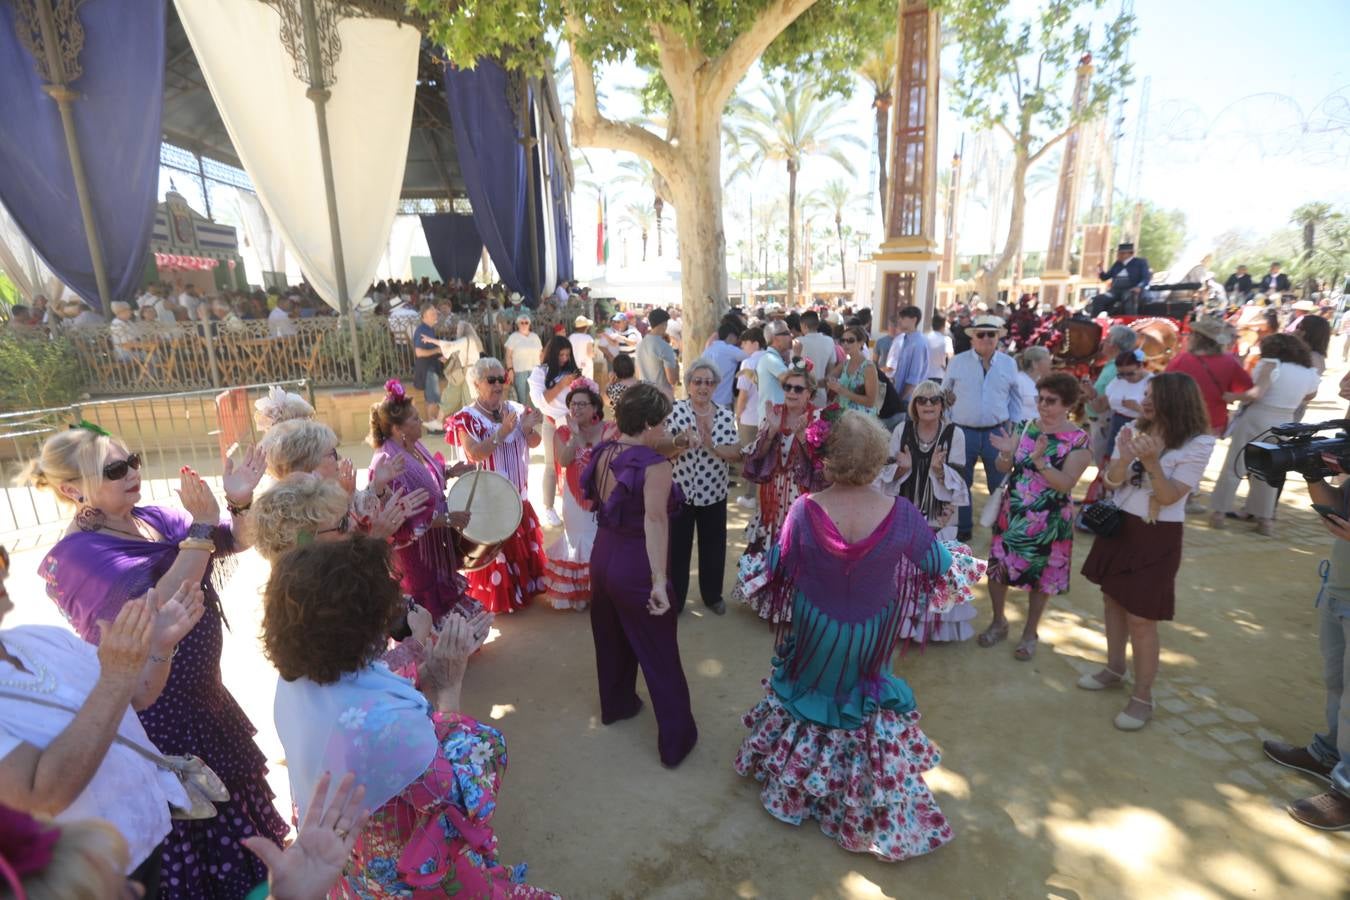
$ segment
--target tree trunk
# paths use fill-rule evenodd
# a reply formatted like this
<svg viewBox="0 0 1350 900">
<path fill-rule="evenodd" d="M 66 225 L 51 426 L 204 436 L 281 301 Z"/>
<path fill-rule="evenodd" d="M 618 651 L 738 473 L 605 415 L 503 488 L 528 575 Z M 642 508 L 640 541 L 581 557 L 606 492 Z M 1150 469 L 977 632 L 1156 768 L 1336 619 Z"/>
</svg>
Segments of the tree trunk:
<svg viewBox="0 0 1350 900">
<path fill-rule="evenodd" d="M 726 287 L 727 279 L 725 234 L 722 219 L 722 198 L 720 125 L 721 111 L 703 110 L 700 105 L 698 122 L 684 122 L 691 127 L 684 131 L 680 145 L 681 165 L 677 177 L 668 180 L 672 195 L 669 199 L 678 212 L 676 225 L 681 261 L 681 293 L 686 346 L 702 347 L 715 329 L 727 307 Z"/>
<path fill-rule="evenodd" d="M 641 230 L 642 252 L 642 260 L 644 263 L 647 259 L 648 233 L 646 229 Z"/>
<path fill-rule="evenodd" d="M 1012 176 L 1012 193 L 1009 228 L 1003 251 L 987 264 L 982 275 L 982 287 L 983 299 L 992 308 L 998 299 L 998 280 L 1022 249 L 1026 199 L 1026 174 L 1029 167 L 1029 160 L 1025 141 L 1014 147 L 1014 164 Z"/>
<path fill-rule="evenodd" d="M 841 290 L 847 290 L 846 273 L 845 247 L 842 234 L 842 216 L 836 212 L 835 221 L 840 255 L 841 277 Z"/>
<path fill-rule="evenodd" d="M 798 165 L 792 160 L 788 160 L 787 165 L 789 177 L 788 212 L 787 277 L 785 295 L 785 307 L 792 308 L 794 300 L 797 213 L 796 204 L 796 192 Z"/>
<path fill-rule="evenodd" d="M 659 194 L 654 197 L 654 204 L 656 227 L 657 251 L 658 258 L 663 256 L 663 241 L 662 237 L 663 227 L 663 223 L 662 219 L 664 202 Z"/>
<path fill-rule="evenodd" d="M 888 157 L 887 159 L 889 123 L 889 111 L 892 101 L 891 94 L 887 92 L 875 96 L 874 101 L 876 124 L 879 192 L 882 224 L 884 228 L 887 209 L 887 190 L 888 186 L 887 171 Z"/>
</svg>

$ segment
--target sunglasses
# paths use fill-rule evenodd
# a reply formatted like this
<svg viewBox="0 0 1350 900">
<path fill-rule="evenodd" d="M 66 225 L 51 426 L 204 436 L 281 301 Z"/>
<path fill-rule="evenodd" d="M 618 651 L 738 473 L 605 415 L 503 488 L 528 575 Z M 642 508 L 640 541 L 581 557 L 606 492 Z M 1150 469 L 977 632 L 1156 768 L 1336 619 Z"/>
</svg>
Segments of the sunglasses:
<svg viewBox="0 0 1350 900">
<path fill-rule="evenodd" d="M 998 335 L 998 331 L 977 331 L 973 333 L 975 338 L 984 339 L 996 338 Z"/>
<path fill-rule="evenodd" d="M 321 530 L 315 533 L 318 535 L 333 533 L 346 534 L 350 531 L 351 525 L 351 519 L 350 512 L 345 512 L 336 527 Z"/>
<path fill-rule="evenodd" d="M 104 467 L 102 471 L 104 480 L 111 481 L 123 480 L 131 469 L 140 470 L 143 458 L 137 453 L 131 453 L 124 459 L 108 463 Z"/>
<path fill-rule="evenodd" d="M 783 386 L 783 390 L 787 393 L 796 394 L 802 394 L 807 393 L 809 389 L 805 385 L 793 384 L 788 384 Z"/>
<path fill-rule="evenodd" d="M 848 337 L 841 339 L 841 343 L 846 344 L 854 344 L 858 343 L 858 339 L 851 337 Z"/>
<path fill-rule="evenodd" d="M 1136 488 L 1142 486 L 1142 478 L 1145 470 L 1143 463 L 1137 459 L 1131 463 L 1131 474 L 1129 478 L 1130 485 Z"/>
<path fill-rule="evenodd" d="M 703 378 L 701 379 L 692 379 L 689 383 L 693 386 L 716 386 L 717 380 Z"/>
<path fill-rule="evenodd" d="M 936 396 L 925 396 L 913 398 L 916 405 L 924 406 L 933 405 L 941 405 L 943 402 L 943 398 Z"/>
<path fill-rule="evenodd" d="M 507 382 L 505 376 L 497 375 L 489 375 L 485 380 L 488 385 L 503 385 Z"/>
</svg>

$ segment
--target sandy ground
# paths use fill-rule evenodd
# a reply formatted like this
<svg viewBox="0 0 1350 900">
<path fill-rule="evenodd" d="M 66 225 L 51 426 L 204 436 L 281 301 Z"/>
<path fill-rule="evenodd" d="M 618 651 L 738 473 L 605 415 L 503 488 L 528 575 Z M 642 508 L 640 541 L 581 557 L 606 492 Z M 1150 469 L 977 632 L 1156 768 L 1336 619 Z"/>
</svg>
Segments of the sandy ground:
<svg viewBox="0 0 1350 900">
<path fill-rule="evenodd" d="M 1342 897 L 1350 895 L 1350 833 L 1328 835 L 1300 827 L 1283 810 L 1289 800 L 1322 790 L 1317 783 L 1265 761 L 1259 746 L 1264 737 L 1304 742 L 1322 725 L 1323 698 L 1316 635 L 1317 568 L 1331 541 L 1310 509 L 1300 481 L 1283 495 L 1277 539 L 1259 537 L 1245 525 L 1212 532 L 1198 515 L 1188 521 L 1177 621 L 1162 627 L 1163 659 L 1155 721 L 1141 733 L 1124 734 L 1110 725 L 1126 694 L 1076 690 L 1074 681 L 1104 658 L 1099 594 L 1079 576 L 1046 615 L 1036 660 L 1019 664 L 1011 655 L 1013 641 L 985 650 L 971 642 L 897 657 L 897 668 L 915 688 L 926 732 L 943 748 L 943 763 L 927 779 L 957 832 L 953 843 L 923 858 L 890 865 L 843 851 L 811 825 L 793 829 L 762 810 L 754 783 L 736 776 L 730 765 L 744 731 L 738 717 L 756 701 L 771 652 L 770 628 L 742 607 L 720 618 L 704 612 L 695 596 L 680 623 L 681 648 L 701 732 L 699 746 L 674 772 L 658 765 L 651 712 L 611 727 L 600 726 L 587 616 L 536 606 L 498 621 L 496 636 L 470 666 L 464 695 L 468 712 L 501 727 L 509 740 L 511 763 L 496 820 L 504 862 L 529 861 L 531 881 L 573 898 L 1188 897 Z M 259 591 L 268 567 L 250 551 L 224 594 L 231 625 L 224 661 L 227 682 L 256 723 L 279 797 L 289 796 L 271 711 L 275 675 L 258 651 Z M 35 574 L 41 551 L 17 553 L 10 587 L 19 609 L 4 623 L 61 622 Z M 1334 397 L 1338 373 L 1329 373 L 1309 421 L 1341 416 L 1345 404 Z M 744 515 L 734 510 L 726 573 L 729 592 Z M 1075 573 L 1090 539 L 1077 537 Z M 1223 460 L 1217 453 L 1204 486 L 1207 491 Z M 1020 616 L 1025 601 L 1014 591 L 1011 616 Z M 346 450 L 363 465 L 370 452 L 353 446 Z M 976 549 L 987 549 L 989 534 L 976 532 Z M 988 619 L 987 596 L 980 591 L 981 621 Z"/>
</svg>

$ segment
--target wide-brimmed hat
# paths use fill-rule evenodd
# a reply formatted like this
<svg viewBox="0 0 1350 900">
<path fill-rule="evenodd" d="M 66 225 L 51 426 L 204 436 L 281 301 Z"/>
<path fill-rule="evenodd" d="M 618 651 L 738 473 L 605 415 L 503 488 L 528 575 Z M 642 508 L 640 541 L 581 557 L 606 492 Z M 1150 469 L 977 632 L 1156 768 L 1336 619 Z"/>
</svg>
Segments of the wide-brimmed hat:
<svg viewBox="0 0 1350 900">
<path fill-rule="evenodd" d="M 1232 343 L 1236 336 L 1235 330 L 1229 324 L 1218 318 L 1209 316 L 1199 318 L 1193 321 L 1190 326 L 1191 331 L 1211 340 L 1223 347 Z"/>
<path fill-rule="evenodd" d="M 1317 305 L 1310 300 L 1305 299 L 1301 299 L 1294 302 L 1291 308 L 1296 311 L 1305 312 L 1313 312 L 1317 310 Z"/>
<path fill-rule="evenodd" d="M 522 301 L 522 295 L 518 292 L 511 292 L 508 299 L 513 303 L 518 303 Z"/>
<path fill-rule="evenodd" d="M 579 315 L 574 320 L 573 324 L 575 328 L 585 328 L 594 325 L 593 321 L 583 315 Z"/>
<path fill-rule="evenodd" d="M 1001 337 L 1007 333 L 1004 320 L 1000 317 L 992 315 L 982 315 L 975 318 L 967 328 L 969 330 L 981 330 L 996 329 Z"/>
</svg>

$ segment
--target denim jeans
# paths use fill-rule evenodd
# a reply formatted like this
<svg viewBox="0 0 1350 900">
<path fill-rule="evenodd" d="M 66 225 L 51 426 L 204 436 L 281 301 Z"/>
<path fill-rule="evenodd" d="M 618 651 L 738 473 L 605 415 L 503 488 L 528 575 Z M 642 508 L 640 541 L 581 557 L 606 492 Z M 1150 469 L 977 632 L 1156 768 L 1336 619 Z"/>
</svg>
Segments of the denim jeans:
<svg viewBox="0 0 1350 900">
<path fill-rule="evenodd" d="M 1322 763 L 1335 766 L 1331 776 L 1332 786 L 1341 793 L 1350 796 L 1350 699 L 1345 690 L 1350 681 L 1350 657 L 1347 653 L 1347 645 L 1350 641 L 1350 602 L 1324 596 L 1321 603 L 1320 616 L 1320 646 L 1323 662 L 1325 687 L 1327 691 L 1326 704 L 1327 733 L 1318 733 L 1307 751 Z"/>
<path fill-rule="evenodd" d="M 535 407 L 530 397 L 529 388 L 529 372 L 523 373 L 516 372 L 514 376 L 514 386 L 515 398 L 517 402 L 525 406 L 527 410 Z"/>
<path fill-rule="evenodd" d="M 973 484 L 976 460 L 982 461 L 989 492 L 992 493 L 1003 482 L 1005 475 L 997 470 L 996 461 L 999 452 L 989 439 L 1004 426 L 998 425 L 985 428 L 979 428 L 960 426 L 964 436 L 966 453 L 962 475 L 968 487 Z M 960 507 L 958 511 L 958 531 L 962 533 L 973 531 L 973 499 L 971 504 Z"/>
</svg>

